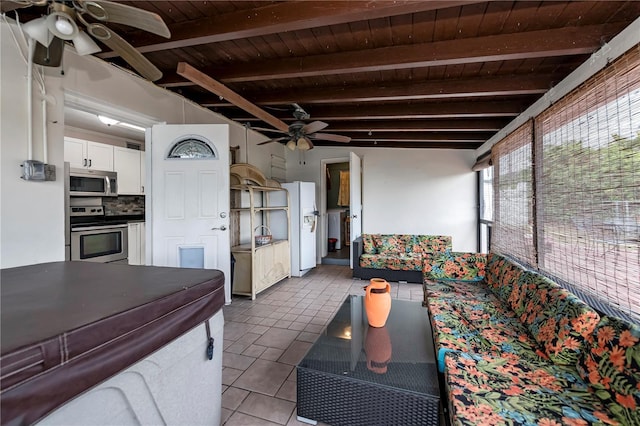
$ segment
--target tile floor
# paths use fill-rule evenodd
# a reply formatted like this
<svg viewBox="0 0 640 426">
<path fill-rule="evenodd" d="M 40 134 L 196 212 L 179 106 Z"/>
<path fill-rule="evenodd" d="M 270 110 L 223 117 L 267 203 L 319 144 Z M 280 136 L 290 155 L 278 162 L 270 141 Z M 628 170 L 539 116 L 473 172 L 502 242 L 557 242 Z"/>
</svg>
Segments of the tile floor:
<svg viewBox="0 0 640 426">
<path fill-rule="evenodd" d="M 284 280 L 260 294 L 255 300 L 234 296 L 232 304 L 224 307 L 225 324 L 222 381 L 223 385 L 222 406 L 222 424 L 227 426 L 238 425 L 305 425 L 296 420 L 296 374 L 295 367 L 332 317 L 349 293 L 362 295 L 366 281 L 352 280 L 349 266 L 329 265 L 319 265 L 303 277 Z M 392 283 L 392 298 L 422 301 L 423 295 L 421 285 Z"/>
</svg>

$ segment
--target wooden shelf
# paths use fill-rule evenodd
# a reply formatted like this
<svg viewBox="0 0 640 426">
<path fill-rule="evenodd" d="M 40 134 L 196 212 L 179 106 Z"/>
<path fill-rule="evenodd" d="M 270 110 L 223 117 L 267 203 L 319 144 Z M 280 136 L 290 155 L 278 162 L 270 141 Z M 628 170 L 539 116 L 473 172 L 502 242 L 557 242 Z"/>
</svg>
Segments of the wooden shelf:
<svg viewBox="0 0 640 426">
<path fill-rule="evenodd" d="M 231 186 L 231 195 L 230 199 L 232 207 L 230 211 L 231 225 L 231 250 L 235 258 L 234 279 L 232 287 L 234 295 L 248 296 L 255 300 L 256 295 L 285 278 L 290 277 L 291 264 L 290 253 L 290 219 L 288 191 L 283 188 L 241 184 Z M 257 229 L 263 225 L 277 230 L 271 243 L 263 245 L 256 245 L 254 237 Z"/>
</svg>

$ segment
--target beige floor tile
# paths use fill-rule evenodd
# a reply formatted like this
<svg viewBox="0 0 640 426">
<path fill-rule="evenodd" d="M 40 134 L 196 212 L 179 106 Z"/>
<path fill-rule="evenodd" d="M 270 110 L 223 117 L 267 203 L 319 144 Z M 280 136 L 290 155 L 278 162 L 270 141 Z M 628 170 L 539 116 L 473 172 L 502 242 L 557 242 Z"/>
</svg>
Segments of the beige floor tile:
<svg viewBox="0 0 640 426">
<path fill-rule="evenodd" d="M 275 361 L 284 353 L 284 349 L 272 348 L 267 348 L 260 357 L 262 359 L 273 361 Z"/>
<path fill-rule="evenodd" d="M 231 386 L 237 378 L 243 373 L 243 370 L 239 370 L 232 368 L 227 367 L 223 367 L 222 374 L 222 384 Z"/>
<path fill-rule="evenodd" d="M 231 416 L 234 412 L 233 410 L 222 408 L 221 417 L 221 424 L 224 425 L 225 423 Z"/>
<path fill-rule="evenodd" d="M 297 394 L 297 383 L 289 380 L 286 380 L 281 387 L 277 393 L 275 397 L 295 402 L 296 402 Z"/>
<path fill-rule="evenodd" d="M 296 366 L 302 359 L 312 345 L 312 343 L 296 340 L 287 348 L 283 354 L 278 360 L 279 362 Z"/>
<path fill-rule="evenodd" d="M 304 331 L 300 333 L 296 339 L 302 341 L 313 343 L 316 341 L 319 336 L 319 334 L 317 333 L 313 333 Z"/>
<path fill-rule="evenodd" d="M 252 392 L 244 401 L 236 411 L 247 414 L 283 425 L 286 424 L 295 407 L 295 403 L 293 402 Z"/>
<path fill-rule="evenodd" d="M 297 336 L 298 332 L 294 330 L 282 329 L 276 328 L 272 328 L 263 334 L 255 343 L 260 345 L 274 348 L 285 349 L 294 341 Z"/>
<path fill-rule="evenodd" d="M 259 358 L 267 348 L 263 346 L 254 344 L 250 346 L 241 354 L 248 356 L 256 358 Z"/>
<path fill-rule="evenodd" d="M 234 387 L 236 387 L 260 393 L 271 396 L 275 395 L 292 370 L 292 366 L 281 363 L 261 359 L 257 359 L 234 383 Z"/>
<path fill-rule="evenodd" d="M 235 353 L 223 352 L 223 356 L 222 363 L 223 367 L 229 367 L 240 370 L 246 370 L 256 359 L 256 358 L 238 354 Z"/>
<path fill-rule="evenodd" d="M 249 391 L 233 387 L 229 387 L 222 395 L 222 407 L 228 409 L 232 410 L 236 410 L 249 394 Z"/>
<path fill-rule="evenodd" d="M 241 413 L 236 411 L 227 421 L 224 425 L 227 426 L 278 426 L 279 424 L 255 417 Z"/>
</svg>

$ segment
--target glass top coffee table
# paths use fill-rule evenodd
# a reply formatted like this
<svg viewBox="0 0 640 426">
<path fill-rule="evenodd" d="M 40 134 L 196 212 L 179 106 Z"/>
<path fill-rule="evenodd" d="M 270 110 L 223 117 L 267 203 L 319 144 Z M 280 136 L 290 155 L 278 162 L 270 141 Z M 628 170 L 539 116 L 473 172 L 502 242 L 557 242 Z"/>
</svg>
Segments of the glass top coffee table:
<svg viewBox="0 0 640 426">
<path fill-rule="evenodd" d="M 300 421 L 314 424 L 317 420 L 333 425 L 439 425 L 438 413 L 440 394 L 436 361 L 427 309 L 421 306 L 420 302 L 393 300 L 390 314 L 385 327 L 375 328 L 368 325 L 362 296 L 349 296 L 297 367 L 297 414 Z"/>
</svg>

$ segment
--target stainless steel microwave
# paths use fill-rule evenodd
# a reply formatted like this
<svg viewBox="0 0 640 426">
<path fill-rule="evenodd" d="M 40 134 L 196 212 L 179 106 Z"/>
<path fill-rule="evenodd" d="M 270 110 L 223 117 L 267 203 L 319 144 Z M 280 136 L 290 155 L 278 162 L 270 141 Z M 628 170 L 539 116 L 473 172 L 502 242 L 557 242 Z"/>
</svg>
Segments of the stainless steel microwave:
<svg viewBox="0 0 640 426">
<path fill-rule="evenodd" d="M 93 196 L 91 197 L 117 196 L 117 173 L 113 172 L 96 170 L 71 168 L 69 172 L 69 192 L 70 196 Z"/>
</svg>

